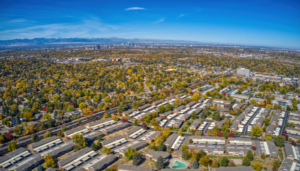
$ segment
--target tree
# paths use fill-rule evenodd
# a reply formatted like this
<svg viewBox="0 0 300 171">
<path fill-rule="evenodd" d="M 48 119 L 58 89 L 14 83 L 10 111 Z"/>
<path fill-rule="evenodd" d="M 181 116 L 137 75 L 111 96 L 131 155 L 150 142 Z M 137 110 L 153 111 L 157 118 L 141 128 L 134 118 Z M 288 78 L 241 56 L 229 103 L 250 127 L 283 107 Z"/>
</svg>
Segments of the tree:
<svg viewBox="0 0 300 171">
<path fill-rule="evenodd" d="M 199 166 L 199 164 L 197 160 L 194 160 L 192 164 L 193 169 L 197 169 Z"/>
<path fill-rule="evenodd" d="M 95 151 L 97 150 L 97 145 L 94 143 L 91 144 L 93 145 L 89 146 Z"/>
<path fill-rule="evenodd" d="M 258 162 L 254 162 L 252 165 L 253 169 L 256 171 L 261 171 L 262 167 L 262 164 Z"/>
<path fill-rule="evenodd" d="M 138 166 L 141 160 L 140 154 L 137 152 L 135 153 L 134 153 L 132 158 L 133 160 L 133 165 L 137 166 L 137 164 Z"/>
<path fill-rule="evenodd" d="M 30 112 L 26 112 L 23 114 L 23 118 L 28 121 L 34 120 L 33 119 L 33 114 Z"/>
<path fill-rule="evenodd" d="M 220 164 L 222 166 L 227 167 L 229 162 L 228 158 L 227 157 L 223 157 L 222 159 L 221 157 Z"/>
<path fill-rule="evenodd" d="M 271 136 L 267 136 L 266 139 L 268 141 L 272 140 L 272 137 Z"/>
<path fill-rule="evenodd" d="M 44 134 L 44 139 L 46 139 L 52 136 L 52 132 L 49 131 Z"/>
<path fill-rule="evenodd" d="M 219 166 L 219 164 L 217 160 L 214 160 L 212 164 L 212 168 L 218 168 Z"/>
<path fill-rule="evenodd" d="M 201 136 L 202 135 L 202 131 L 197 130 L 195 133 L 196 136 Z"/>
<path fill-rule="evenodd" d="M 196 118 L 197 120 L 197 115 L 195 111 L 193 113 L 192 111 L 191 118 L 195 120 Z"/>
<path fill-rule="evenodd" d="M 62 127 L 62 131 L 64 132 L 68 130 L 68 129 L 65 125 L 63 126 Z"/>
<path fill-rule="evenodd" d="M 63 137 L 63 132 L 62 131 L 58 131 L 57 134 L 58 137 Z"/>
<path fill-rule="evenodd" d="M 161 142 L 158 147 L 157 150 L 160 151 L 165 151 L 166 149 L 166 148 L 163 142 Z"/>
<path fill-rule="evenodd" d="M 182 150 L 182 157 L 184 160 L 188 160 L 189 159 L 188 150 L 186 148 L 183 152 Z"/>
<path fill-rule="evenodd" d="M 292 128 L 295 128 L 295 124 L 292 122 L 288 125 Z"/>
<path fill-rule="evenodd" d="M 20 118 L 18 114 L 16 117 L 16 123 L 17 125 L 21 124 Z"/>
<path fill-rule="evenodd" d="M 253 136 L 258 137 L 260 137 L 262 134 L 262 128 L 258 126 L 253 126 L 252 128 L 252 132 Z"/>
<path fill-rule="evenodd" d="M 148 127 L 144 121 L 141 125 L 142 128 L 146 130 Z"/>
<path fill-rule="evenodd" d="M 293 139 L 291 142 L 291 145 L 296 146 L 296 143 Z"/>
<path fill-rule="evenodd" d="M 3 143 L 5 140 L 4 136 L 0 134 L 0 143 Z"/>
<path fill-rule="evenodd" d="M 127 152 L 125 152 L 125 157 L 130 160 L 132 157 L 135 152 L 136 154 L 136 150 L 134 150 L 130 147 L 129 146 Z"/>
<path fill-rule="evenodd" d="M 269 123 L 270 125 L 270 119 L 269 118 L 265 118 L 264 121 L 264 123 L 268 125 Z"/>
<path fill-rule="evenodd" d="M 253 154 L 251 150 L 250 149 L 247 153 L 246 158 L 248 158 L 251 162 L 253 159 Z"/>
<path fill-rule="evenodd" d="M 277 171 L 279 169 L 280 165 L 279 161 L 277 160 L 276 159 L 273 163 L 272 171 L 273 169 L 273 171 Z"/>
<path fill-rule="evenodd" d="M 183 135 L 181 134 L 183 134 L 181 130 L 179 132 L 178 130 L 178 135 L 181 136 Z"/>
<path fill-rule="evenodd" d="M 188 150 L 188 146 L 185 144 L 184 143 L 181 147 L 181 151 Z"/>
<path fill-rule="evenodd" d="M 261 155 L 261 158 L 264 159 L 265 159 L 265 155 L 264 151 Z"/>
<path fill-rule="evenodd" d="M 281 147 L 285 146 L 284 145 L 285 140 L 286 142 L 286 138 L 283 136 L 278 136 L 274 138 L 274 142 L 276 146 Z"/>
<path fill-rule="evenodd" d="M 73 135 L 72 139 L 75 143 L 76 145 L 75 149 L 78 150 L 82 149 L 82 148 L 86 147 L 87 143 L 85 139 L 82 134 L 76 133 L 78 134 Z"/>
<path fill-rule="evenodd" d="M 247 157 L 243 159 L 242 164 L 244 166 L 250 166 L 250 161 Z"/>
<path fill-rule="evenodd" d="M 9 143 L 8 147 L 8 151 L 11 152 L 17 149 L 18 147 L 16 142 L 14 141 L 13 141 Z"/>
<path fill-rule="evenodd" d="M 46 169 L 49 168 L 54 168 L 55 166 L 55 162 L 52 156 L 48 155 L 47 154 L 44 158 L 45 163 L 45 167 Z"/>
<path fill-rule="evenodd" d="M 109 148 L 103 148 L 103 152 L 108 155 L 109 154 L 111 153 L 111 149 Z"/>
<path fill-rule="evenodd" d="M 228 137 L 235 137 L 234 133 L 230 133 L 229 132 Z"/>
<path fill-rule="evenodd" d="M 37 167 L 37 171 L 44 171 L 43 167 L 40 165 Z"/>
<path fill-rule="evenodd" d="M 156 167 L 159 171 L 160 170 L 163 168 L 164 168 L 164 164 L 163 157 L 161 156 L 159 156 L 156 163 Z"/>
<path fill-rule="evenodd" d="M 79 104 L 79 108 L 82 109 L 86 108 L 88 106 L 86 104 L 82 102 L 82 103 Z"/>
<path fill-rule="evenodd" d="M 231 167 L 235 167 L 235 165 L 233 161 L 231 160 L 230 159 L 228 166 Z"/>
<path fill-rule="evenodd" d="M 12 140 L 13 138 L 12 134 L 9 132 L 5 134 L 5 138 L 8 140 Z"/>
<path fill-rule="evenodd" d="M 206 155 L 200 159 L 199 163 L 202 165 L 207 166 L 207 165 L 210 161 L 210 157 L 207 155 Z"/>
<path fill-rule="evenodd" d="M 32 143 L 37 142 L 37 135 L 33 134 L 32 133 L 31 140 Z"/>
</svg>

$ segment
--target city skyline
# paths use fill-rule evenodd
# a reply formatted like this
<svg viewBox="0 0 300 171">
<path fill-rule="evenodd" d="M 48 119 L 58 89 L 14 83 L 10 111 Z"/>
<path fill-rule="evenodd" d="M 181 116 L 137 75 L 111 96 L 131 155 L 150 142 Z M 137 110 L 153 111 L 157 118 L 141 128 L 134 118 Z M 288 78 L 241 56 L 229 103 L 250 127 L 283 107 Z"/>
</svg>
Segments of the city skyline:
<svg viewBox="0 0 300 171">
<path fill-rule="evenodd" d="M 5 0 L 0 2 L 0 16 L 1 20 L 0 35 L 0 40 L 25 39 L 56 37 L 84 37 L 101 38 L 116 37 L 128 39 L 146 39 L 177 40 L 196 41 L 202 43 L 233 44 L 237 45 L 260 46 L 300 49 L 300 14 L 299 10 L 300 4 L 298 1 L 255 1 L 248 2 L 232 1 L 225 2 L 221 1 L 201 2 L 185 1 L 185 3 L 177 1 L 167 2 L 154 1 L 148 2 L 132 1 L 128 2 L 116 1 L 115 3 L 107 2 L 81 1 L 24 1 L 20 0 L 13 2 Z"/>
</svg>

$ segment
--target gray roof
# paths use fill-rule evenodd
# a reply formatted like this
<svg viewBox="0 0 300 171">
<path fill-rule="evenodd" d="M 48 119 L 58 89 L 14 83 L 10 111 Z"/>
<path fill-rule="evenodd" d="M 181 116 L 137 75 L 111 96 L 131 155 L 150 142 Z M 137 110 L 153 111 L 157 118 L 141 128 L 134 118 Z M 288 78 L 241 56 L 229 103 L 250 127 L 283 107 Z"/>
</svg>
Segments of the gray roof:
<svg viewBox="0 0 300 171">
<path fill-rule="evenodd" d="M 240 170 L 245 171 L 254 171 L 254 169 L 250 166 L 242 166 L 240 167 L 228 167 L 216 168 L 212 168 L 212 171 L 242 171 Z"/>
<path fill-rule="evenodd" d="M 135 111 L 137 110 L 133 108 L 134 109 L 130 109 L 122 113 L 126 114 L 130 114 L 134 112 Z"/>
<path fill-rule="evenodd" d="M 250 150 L 253 154 L 254 152 L 255 151 L 250 148 L 253 146 L 237 146 L 227 145 L 226 148 L 227 151 L 230 152 L 241 152 L 245 154 L 246 153 Z"/>
<path fill-rule="evenodd" d="M 156 137 L 162 133 L 162 131 L 148 131 L 148 132 L 142 135 L 139 139 L 140 140 L 144 139 L 142 140 L 147 140 L 153 141 Z M 146 134 L 150 134 L 151 132 L 151 135 L 149 136 Z M 145 139 L 145 136 L 147 136 L 147 138 Z M 152 133 L 153 132 L 155 133 Z"/>
<path fill-rule="evenodd" d="M 105 146 L 107 144 L 109 144 L 116 141 L 124 138 L 124 137 L 120 135 L 116 135 L 118 136 L 115 136 L 109 139 L 105 140 L 104 140 L 100 143 Z"/>
<path fill-rule="evenodd" d="M 221 121 L 220 121 L 216 123 L 219 129 L 221 129 L 224 123 Z"/>
<path fill-rule="evenodd" d="M 26 151 L 28 151 L 28 150 L 22 147 L 20 148 L 19 148 L 9 153 L 2 157 L 0 157 L 0 163 L 2 163 L 17 155 L 18 155 Z"/>
<path fill-rule="evenodd" d="M 194 120 L 194 121 L 190 126 L 190 128 L 195 128 L 195 129 L 200 125 L 200 121 L 202 120 L 199 119 L 198 119 Z"/>
<path fill-rule="evenodd" d="M 198 108 L 195 110 L 196 114 L 197 114 L 201 113 L 203 110 L 203 108 Z"/>
<path fill-rule="evenodd" d="M 175 141 L 178 136 L 178 134 L 174 133 L 172 133 L 167 139 L 164 143 L 166 146 L 172 146 L 172 145 Z"/>
<path fill-rule="evenodd" d="M 57 169 L 55 168 L 49 168 L 44 171 L 57 171 Z"/>
<path fill-rule="evenodd" d="M 43 156 L 47 155 L 56 156 L 61 153 L 68 150 L 72 150 L 75 145 L 74 143 L 65 143 L 61 144 L 57 146 L 56 146 L 53 148 L 44 152 L 39 153 Z"/>
<path fill-rule="evenodd" d="M 276 148 L 275 143 L 272 141 L 267 141 L 267 143 L 269 150 L 271 156 L 278 156 L 278 152 Z"/>
<path fill-rule="evenodd" d="M 128 123 L 119 123 L 114 125 L 113 125 L 109 127 L 107 127 L 103 129 L 99 130 L 100 131 L 109 133 L 110 132 L 118 130 L 129 126 L 131 125 Z"/>
<path fill-rule="evenodd" d="M 238 116 L 238 119 L 237 117 L 235 121 L 238 122 L 240 122 L 245 118 L 245 114 L 242 114 Z"/>
<path fill-rule="evenodd" d="M 151 106 L 150 104 L 146 104 L 137 108 L 140 110 L 143 110 Z"/>
<path fill-rule="evenodd" d="M 163 100 L 160 100 L 152 102 L 152 104 L 157 105 L 163 102 Z"/>
<path fill-rule="evenodd" d="M 151 158 L 155 160 L 157 160 L 159 156 L 160 156 L 164 159 L 168 158 L 170 155 L 168 152 L 160 151 L 149 150 L 145 153 L 151 155 L 152 157 Z"/>
<path fill-rule="evenodd" d="M 280 171 L 291 171 L 293 163 L 294 163 L 294 161 L 290 159 L 285 159 L 282 163 L 280 169 Z M 299 171 L 299 166 L 297 170 L 292 170 L 295 171 Z"/>
<path fill-rule="evenodd" d="M 68 135 L 72 134 L 76 132 L 83 131 L 81 130 L 88 129 L 84 126 L 81 126 L 70 130 L 68 130 L 65 132 L 63 133 L 67 135 Z"/>
<path fill-rule="evenodd" d="M 84 138 L 92 140 L 93 139 L 97 138 L 99 136 L 104 136 L 104 134 L 102 132 L 98 131 L 94 131 L 89 133 L 85 135 L 84 134 Z"/>
<path fill-rule="evenodd" d="M 262 126 L 263 123 L 265 118 L 264 117 L 260 117 L 256 122 L 256 125 L 258 125 Z"/>
<path fill-rule="evenodd" d="M 196 102 L 194 101 L 192 101 L 187 104 L 185 105 L 189 107 L 190 107 L 196 104 Z"/>
<path fill-rule="evenodd" d="M 273 116 L 271 122 L 269 123 L 277 123 L 278 121 L 278 117 L 277 116 Z"/>
<path fill-rule="evenodd" d="M 73 154 L 68 156 L 68 157 L 58 161 L 59 162 L 57 162 L 60 167 L 62 167 L 67 164 L 71 162 L 77 158 L 90 152 L 90 151 L 94 151 L 90 148 L 89 147 L 85 147 L 85 148 Z"/>
<path fill-rule="evenodd" d="M 110 154 L 108 155 L 103 158 L 99 159 L 97 158 L 93 160 L 94 162 L 87 168 L 90 170 L 96 171 L 97 170 L 102 170 L 111 164 L 118 159 L 118 157 L 112 154 Z"/>
<path fill-rule="evenodd" d="M 22 171 L 27 170 L 33 166 L 35 166 L 37 162 L 38 163 L 42 161 L 43 161 L 43 159 L 40 154 L 35 154 L 27 158 L 22 160 L 22 162 L 20 162 L 16 164 L 15 164 L 11 167 L 8 168 L 8 170 Z"/>
<path fill-rule="evenodd" d="M 233 122 L 230 128 L 230 130 L 237 130 L 239 124 L 235 122 Z"/>
<path fill-rule="evenodd" d="M 273 134 L 273 132 L 275 129 L 275 125 L 269 125 L 266 130 L 266 133 L 270 133 Z"/>
<path fill-rule="evenodd" d="M 139 126 L 135 126 L 137 127 L 134 127 L 127 131 L 123 134 L 125 136 L 129 136 L 134 133 L 141 129 L 144 129 Z"/>
<path fill-rule="evenodd" d="M 89 123 L 85 126 L 92 127 L 96 125 L 98 125 L 102 123 L 106 123 L 105 122 L 113 120 L 112 118 L 104 118 L 106 119 L 102 119 L 95 122 Z"/>
<path fill-rule="evenodd" d="M 189 145 L 187 146 L 191 149 L 192 148 L 194 148 L 198 150 L 203 150 L 204 152 L 213 151 L 220 152 L 218 151 L 223 151 L 224 153 L 225 147 L 224 145 L 205 145 L 195 144 L 193 145 Z"/>
<path fill-rule="evenodd" d="M 142 167 L 130 165 L 126 165 L 120 164 L 117 168 L 118 170 L 122 170 L 135 171 L 155 171 L 155 169 Z"/>
<path fill-rule="evenodd" d="M 180 106 L 173 110 L 176 111 L 180 111 L 186 107 L 183 105 Z"/>
<path fill-rule="evenodd" d="M 289 157 L 295 159 L 295 158 L 292 146 L 290 143 L 285 143 L 284 145 L 285 153 L 286 157 Z"/>
<path fill-rule="evenodd" d="M 275 115 L 280 115 L 281 111 L 282 110 L 278 109 L 275 111 Z"/>
<path fill-rule="evenodd" d="M 191 136 L 192 139 L 206 139 L 219 140 L 225 140 L 223 141 L 227 140 L 223 137 L 219 137 L 207 136 Z"/>
<path fill-rule="evenodd" d="M 247 141 L 252 143 L 252 139 L 251 138 L 243 137 L 228 137 L 228 140 L 229 142 L 234 141 Z"/>
<path fill-rule="evenodd" d="M 162 114 L 159 115 L 162 116 L 166 117 L 174 112 L 172 111 L 168 111 Z"/>
<path fill-rule="evenodd" d="M 120 147 L 117 148 L 113 150 L 115 152 L 124 153 L 128 151 L 128 147 L 130 147 L 134 150 L 138 150 L 148 145 L 149 144 L 145 141 L 129 141 L 129 142 L 124 144 Z"/>
<path fill-rule="evenodd" d="M 50 137 L 46 139 L 44 139 L 38 142 L 32 144 L 28 146 L 29 148 L 33 149 L 46 144 L 56 140 L 59 139 L 60 139 L 60 138 L 56 136 L 51 136 L 53 137 Z"/>
</svg>

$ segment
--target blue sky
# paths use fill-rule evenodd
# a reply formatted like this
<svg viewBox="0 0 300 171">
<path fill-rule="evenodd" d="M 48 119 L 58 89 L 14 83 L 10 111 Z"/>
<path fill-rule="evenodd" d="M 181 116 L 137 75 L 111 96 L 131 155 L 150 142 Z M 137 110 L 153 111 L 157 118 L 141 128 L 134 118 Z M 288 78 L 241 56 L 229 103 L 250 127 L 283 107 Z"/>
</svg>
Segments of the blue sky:
<svg viewBox="0 0 300 171">
<path fill-rule="evenodd" d="M 280 47 L 295 48 L 300 49 L 300 1 L 296 0 L 292 1 L 288 0 L 276 1 L 278 0 L 253 0 L 249 1 L 241 0 L 196 0 L 192 1 L 186 0 L 182 0 L 178 1 L 174 0 L 170 1 L 162 0 L 140 1 L 129 0 L 125 1 L 111 0 L 69 0 L 0 0 L 0 39 L 2 40 L 22 38 L 59 37 L 102 37 L 141 38 L 179 40 L 189 40 L 207 43 L 215 43 Z"/>
</svg>

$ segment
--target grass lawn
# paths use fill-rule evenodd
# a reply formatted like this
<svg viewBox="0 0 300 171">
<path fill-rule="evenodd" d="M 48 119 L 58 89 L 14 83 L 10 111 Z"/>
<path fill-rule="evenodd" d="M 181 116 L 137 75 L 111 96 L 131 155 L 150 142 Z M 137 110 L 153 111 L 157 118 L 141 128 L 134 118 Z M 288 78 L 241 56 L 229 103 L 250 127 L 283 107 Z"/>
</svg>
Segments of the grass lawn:
<svg viewBox="0 0 300 171">
<path fill-rule="evenodd" d="M 283 157 L 284 159 L 283 154 L 282 148 L 278 147 L 277 146 L 278 155 L 281 161 L 283 161 Z"/>
<path fill-rule="evenodd" d="M 149 168 L 154 168 L 155 170 L 156 166 L 156 162 L 155 161 L 151 159 L 147 159 L 142 165 L 139 166 Z"/>
</svg>

